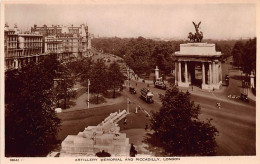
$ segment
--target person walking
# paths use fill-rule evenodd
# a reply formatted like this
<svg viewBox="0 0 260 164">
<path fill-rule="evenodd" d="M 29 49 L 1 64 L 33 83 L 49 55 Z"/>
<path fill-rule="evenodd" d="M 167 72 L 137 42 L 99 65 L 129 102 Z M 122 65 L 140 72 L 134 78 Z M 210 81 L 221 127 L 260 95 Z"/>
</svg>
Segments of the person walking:
<svg viewBox="0 0 260 164">
<path fill-rule="evenodd" d="M 124 124 L 126 127 L 127 123 L 127 119 L 125 117 L 123 125 Z"/>
<path fill-rule="evenodd" d="M 218 102 L 217 105 L 218 109 L 220 109 L 220 102 Z"/>
<path fill-rule="evenodd" d="M 146 132 L 148 129 L 148 124 L 146 123 L 145 128 Z"/>
<path fill-rule="evenodd" d="M 137 153 L 137 152 L 133 144 L 134 143 L 131 143 L 130 152 L 130 157 L 135 157 Z"/>
</svg>

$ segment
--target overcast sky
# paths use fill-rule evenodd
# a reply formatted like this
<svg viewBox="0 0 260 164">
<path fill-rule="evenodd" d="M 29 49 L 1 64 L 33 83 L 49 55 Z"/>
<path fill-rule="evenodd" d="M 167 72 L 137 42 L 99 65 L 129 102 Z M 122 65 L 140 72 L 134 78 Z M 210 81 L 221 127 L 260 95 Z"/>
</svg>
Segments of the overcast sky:
<svg viewBox="0 0 260 164">
<path fill-rule="evenodd" d="M 114 4 L 98 5 L 35 5 L 13 5 L 10 4 L 5 6 L 5 22 L 9 24 L 11 29 L 15 23 L 23 30 L 28 30 L 35 24 L 42 26 L 43 24 L 50 25 L 66 25 L 70 24 L 79 25 L 83 23 L 89 25 L 89 32 L 97 36 L 105 36 L 109 37 L 113 36 L 122 37 L 137 37 L 139 36 L 148 37 L 171 38 L 186 39 L 189 32 L 195 32 L 192 21 L 198 22 L 202 22 L 200 26 L 205 38 L 212 39 L 233 39 L 249 37 L 256 37 L 256 6 L 252 4 L 174 4 L 154 5 L 156 4 L 134 4 L 128 5 L 124 4 L 118 5 Z"/>
</svg>

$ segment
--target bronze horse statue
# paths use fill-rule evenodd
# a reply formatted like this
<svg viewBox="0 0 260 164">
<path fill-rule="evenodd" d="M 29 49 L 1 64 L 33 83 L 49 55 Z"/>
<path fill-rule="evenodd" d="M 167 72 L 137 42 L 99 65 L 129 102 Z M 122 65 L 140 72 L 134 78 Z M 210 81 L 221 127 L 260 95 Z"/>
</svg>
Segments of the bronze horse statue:
<svg viewBox="0 0 260 164">
<path fill-rule="evenodd" d="M 198 24 L 197 24 L 193 22 L 192 22 L 195 28 L 195 32 L 196 31 L 194 35 L 192 32 L 189 33 L 188 38 L 189 38 L 191 42 L 201 42 L 203 38 L 203 34 L 200 30 L 199 32 L 199 27 L 201 23 L 200 21 Z"/>
<path fill-rule="evenodd" d="M 193 34 L 190 32 L 188 36 L 188 38 L 189 38 L 191 42 L 201 42 L 203 38 L 203 34 L 200 30 L 200 32 L 197 33 L 197 32 L 194 34 Z"/>
</svg>

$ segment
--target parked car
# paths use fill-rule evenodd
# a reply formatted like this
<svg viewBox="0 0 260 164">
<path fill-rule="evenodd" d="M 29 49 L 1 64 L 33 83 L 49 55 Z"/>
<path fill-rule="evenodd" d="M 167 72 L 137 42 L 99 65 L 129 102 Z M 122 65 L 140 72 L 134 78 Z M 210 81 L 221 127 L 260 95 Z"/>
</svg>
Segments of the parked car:
<svg viewBox="0 0 260 164">
<path fill-rule="evenodd" d="M 244 101 L 245 102 L 249 102 L 248 97 L 246 94 L 242 93 L 241 92 L 240 100 Z"/>
<path fill-rule="evenodd" d="M 129 92 L 132 94 L 136 94 L 136 92 L 135 88 L 131 87 L 129 87 Z"/>
</svg>

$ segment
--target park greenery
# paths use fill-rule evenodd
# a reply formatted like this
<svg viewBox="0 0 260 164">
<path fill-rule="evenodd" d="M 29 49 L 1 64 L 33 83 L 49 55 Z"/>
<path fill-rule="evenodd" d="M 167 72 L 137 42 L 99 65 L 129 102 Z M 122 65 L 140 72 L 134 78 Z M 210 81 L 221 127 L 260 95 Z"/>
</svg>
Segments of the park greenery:
<svg viewBox="0 0 260 164">
<path fill-rule="evenodd" d="M 61 64 L 55 57 L 47 57 L 38 63 L 32 62 L 18 70 L 7 71 L 5 77 L 5 102 L 6 106 L 5 113 L 5 132 L 6 156 L 46 156 L 55 146 L 58 142 L 57 135 L 60 125 L 60 121 L 58 118 L 54 109 L 60 106 L 58 101 L 63 100 L 64 104 L 63 108 L 66 109 L 66 102 L 71 98 L 71 90 L 77 80 L 84 83 L 90 78 L 91 83 L 91 93 L 96 94 L 97 104 L 99 95 L 107 92 L 107 90 L 114 89 L 113 97 L 115 97 L 115 92 L 116 88 L 122 86 L 124 81 L 124 77 L 120 70 L 120 66 L 116 62 L 112 63 L 108 68 L 102 59 L 94 62 L 90 59 L 83 58 L 83 59 Z"/>
<path fill-rule="evenodd" d="M 113 91 L 113 98 L 115 98 L 116 92 L 116 90 L 120 88 L 124 82 L 125 78 L 122 72 L 121 71 L 120 65 L 116 62 L 111 63 L 110 66 L 106 66 L 105 62 L 102 60 L 98 60 L 95 62 L 90 59 L 92 58 L 87 58 L 89 59 L 83 59 L 71 62 L 68 64 L 68 68 L 71 70 L 73 75 L 75 75 L 75 78 L 79 79 L 80 82 L 87 87 L 88 87 L 88 80 L 90 80 L 90 92 L 96 95 L 96 104 L 99 104 L 99 99 L 100 95 L 108 94 L 107 93 L 107 91 L 112 89 Z"/>
<path fill-rule="evenodd" d="M 174 67 L 173 61 L 175 60 L 172 55 L 174 52 L 179 51 L 179 45 L 183 43 L 188 43 L 184 40 L 174 40 L 168 41 L 147 39 L 142 37 L 134 38 L 121 38 L 115 37 L 113 38 L 93 38 L 92 43 L 93 47 L 102 52 L 116 55 L 123 58 L 127 65 L 134 70 L 134 72 L 140 76 L 144 74 L 148 74 L 154 71 L 156 65 L 162 72 L 162 73 L 166 75 L 170 73 L 170 72 Z M 216 44 L 216 50 L 222 52 L 223 56 L 222 55 L 222 60 L 224 61 L 233 55 L 231 52 L 237 40 L 216 40 L 204 39 L 203 42 Z M 241 41 L 246 41 L 245 39 Z"/>
<path fill-rule="evenodd" d="M 10 71 L 6 72 L 5 81 L 5 102 L 6 106 L 5 111 L 5 150 L 6 156 L 45 156 L 54 148 L 57 143 L 57 135 L 60 125 L 60 121 L 55 112 L 53 107 L 53 103 L 55 100 L 55 94 L 53 88 L 53 79 L 58 78 L 59 62 L 53 58 L 47 58 L 38 64 L 32 62 L 19 70 Z"/>
<path fill-rule="evenodd" d="M 211 124 L 211 120 L 201 121 L 199 118 L 200 110 L 200 106 L 194 104 L 190 97 L 190 93 L 186 92 L 187 93 L 181 92 L 176 87 L 172 87 L 167 90 L 164 96 L 161 96 L 162 106 L 160 111 L 153 113 L 151 119 L 151 129 L 155 132 L 147 136 L 146 141 L 154 147 L 159 147 L 164 149 L 166 156 L 207 156 L 216 155 L 216 149 L 217 145 L 215 137 L 218 135 L 218 130 Z"/>
<path fill-rule="evenodd" d="M 252 39 L 247 40 L 249 41 L 237 41 L 234 46 L 232 50 L 233 62 L 234 66 L 240 67 L 244 73 L 248 74 L 247 75 L 251 74 L 251 72 L 255 73 L 256 71 L 256 38 Z"/>
</svg>

